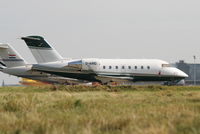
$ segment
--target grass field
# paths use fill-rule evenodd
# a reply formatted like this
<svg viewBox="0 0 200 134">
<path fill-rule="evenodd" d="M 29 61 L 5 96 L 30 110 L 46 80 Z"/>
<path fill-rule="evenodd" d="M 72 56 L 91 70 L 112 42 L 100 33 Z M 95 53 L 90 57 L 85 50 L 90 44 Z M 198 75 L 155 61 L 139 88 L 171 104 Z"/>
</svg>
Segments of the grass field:
<svg viewBox="0 0 200 134">
<path fill-rule="evenodd" d="M 159 86 L 122 86 L 118 87 L 102 86 L 97 87 L 75 86 L 61 86 L 59 87 L 4 87 L 0 88 L 0 134 L 200 134 L 200 87 L 173 87 Z"/>
</svg>

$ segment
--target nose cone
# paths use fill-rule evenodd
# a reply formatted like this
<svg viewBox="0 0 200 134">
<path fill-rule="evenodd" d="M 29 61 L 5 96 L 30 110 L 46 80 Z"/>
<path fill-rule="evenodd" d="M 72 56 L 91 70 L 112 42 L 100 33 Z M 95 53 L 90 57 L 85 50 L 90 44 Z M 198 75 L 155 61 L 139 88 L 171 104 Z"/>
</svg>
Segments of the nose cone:
<svg viewBox="0 0 200 134">
<path fill-rule="evenodd" d="M 173 67 L 169 67 L 162 69 L 165 70 L 165 75 L 168 75 L 172 77 L 174 81 L 175 80 L 181 80 L 186 78 L 189 76 L 187 74 L 177 68 Z"/>
<path fill-rule="evenodd" d="M 186 78 L 189 77 L 186 73 L 180 70 L 177 71 L 177 76 L 182 78 Z"/>
</svg>

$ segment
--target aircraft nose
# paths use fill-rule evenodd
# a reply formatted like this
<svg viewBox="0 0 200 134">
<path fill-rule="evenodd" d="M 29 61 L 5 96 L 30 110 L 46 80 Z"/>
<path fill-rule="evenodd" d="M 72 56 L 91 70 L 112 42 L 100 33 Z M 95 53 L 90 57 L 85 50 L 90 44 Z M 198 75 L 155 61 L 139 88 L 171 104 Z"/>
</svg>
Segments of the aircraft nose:
<svg viewBox="0 0 200 134">
<path fill-rule="evenodd" d="M 178 70 L 177 75 L 180 77 L 186 78 L 189 77 L 186 73 L 180 70 Z"/>
</svg>

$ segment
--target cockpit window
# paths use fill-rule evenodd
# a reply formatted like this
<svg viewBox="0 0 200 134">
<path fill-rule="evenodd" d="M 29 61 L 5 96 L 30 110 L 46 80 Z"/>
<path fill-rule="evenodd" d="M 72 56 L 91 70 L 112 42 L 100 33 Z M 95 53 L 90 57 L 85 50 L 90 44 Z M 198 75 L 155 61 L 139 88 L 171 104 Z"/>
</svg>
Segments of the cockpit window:
<svg viewBox="0 0 200 134">
<path fill-rule="evenodd" d="M 162 67 L 171 67 L 171 65 L 169 64 L 162 64 Z"/>
</svg>

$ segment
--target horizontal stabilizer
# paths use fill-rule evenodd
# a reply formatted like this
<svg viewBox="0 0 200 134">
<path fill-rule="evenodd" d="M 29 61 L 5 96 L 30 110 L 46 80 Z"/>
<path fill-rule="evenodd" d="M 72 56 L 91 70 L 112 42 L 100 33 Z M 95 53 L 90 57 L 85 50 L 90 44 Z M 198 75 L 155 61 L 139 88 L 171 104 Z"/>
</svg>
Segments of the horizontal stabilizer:
<svg viewBox="0 0 200 134">
<path fill-rule="evenodd" d="M 25 41 L 27 45 L 27 46 L 31 48 L 31 47 L 40 49 L 44 48 L 48 48 L 51 49 L 50 45 L 45 41 L 43 37 L 39 36 L 29 36 L 25 37 L 20 38 Z"/>
<path fill-rule="evenodd" d="M 7 44 L 0 44 L 0 49 L 8 49 L 9 47 L 8 48 Z"/>
</svg>

